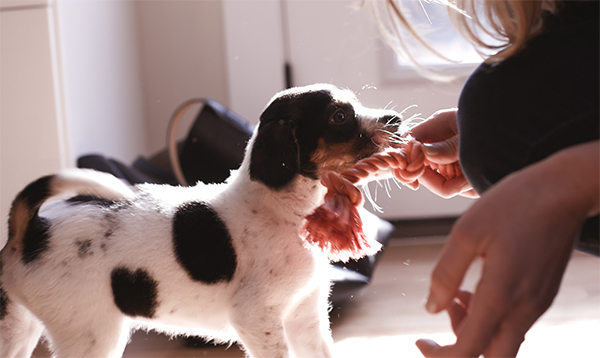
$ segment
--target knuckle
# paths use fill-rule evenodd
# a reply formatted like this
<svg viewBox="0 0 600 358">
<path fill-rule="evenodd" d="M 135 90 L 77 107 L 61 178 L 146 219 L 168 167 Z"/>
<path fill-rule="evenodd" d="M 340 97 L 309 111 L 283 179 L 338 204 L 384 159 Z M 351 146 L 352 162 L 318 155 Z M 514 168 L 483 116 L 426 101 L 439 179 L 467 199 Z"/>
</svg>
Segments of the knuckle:
<svg viewBox="0 0 600 358">
<path fill-rule="evenodd" d="M 519 312 L 521 316 L 525 317 L 529 317 L 536 318 L 542 315 L 550 306 L 552 304 L 553 298 L 552 296 L 544 295 L 530 291 L 529 293 L 524 295 L 520 298 L 516 304 Z"/>
<path fill-rule="evenodd" d="M 440 267 L 436 267 L 433 271 L 431 275 L 431 284 L 432 290 L 435 286 L 436 291 L 445 295 L 443 296 L 450 296 L 455 290 L 460 283 L 461 278 L 457 276 L 454 272 Z"/>
<path fill-rule="evenodd" d="M 458 238 L 453 241 L 453 245 L 460 245 L 459 249 L 467 249 L 471 247 L 476 244 L 476 235 L 473 235 L 473 225 L 469 222 L 464 220 L 464 218 L 460 218 L 460 219 L 456 221 L 451 230 L 450 238 Z"/>
</svg>

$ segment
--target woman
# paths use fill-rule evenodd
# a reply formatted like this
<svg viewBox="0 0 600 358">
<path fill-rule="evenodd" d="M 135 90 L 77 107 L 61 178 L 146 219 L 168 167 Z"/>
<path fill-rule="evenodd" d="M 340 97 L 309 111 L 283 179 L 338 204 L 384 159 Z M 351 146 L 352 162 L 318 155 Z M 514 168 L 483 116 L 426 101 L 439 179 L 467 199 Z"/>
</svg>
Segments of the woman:
<svg viewBox="0 0 600 358">
<path fill-rule="evenodd" d="M 458 220 L 434 269 L 426 309 L 432 313 L 447 310 L 457 337 L 456 344 L 441 347 L 431 340 L 418 340 L 417 345 L 425 357 L 516 356 L 526 332 L 550 305 L 555 296 L 574 245 L 598 255 L 599 171 L 599 74 L 598 1 L 540 1 L 497 0 L 484 2 L 480 12 L 475 11 L 474 0 L 462 0 L 455 6 L 471 17 L 466 17 L 456 10 L 458 27 L 466 37 L 478 45 L 485 45 L 477 36 L 484 18 L 491 24 L 489 33 L 506 41 L 505 47 L 489 58 L 469 78 L 461 94 L 457 109 L 440 111 L 412 130 L 416 139 L 426 144 L 426 157 L 431 163 L 445 164 L 459 161 L 464 175 L 450 180 L 428 169 L 419 182 L 443 197 L 480 194 L 481 198 Z M 482 275 L 474 293 L 459 290 L 465 272 L 476 257 L 484 258 Z M 392 0 L 387 0 L 387 4 L 402 25 L 409 26 Z"/>
</svg>

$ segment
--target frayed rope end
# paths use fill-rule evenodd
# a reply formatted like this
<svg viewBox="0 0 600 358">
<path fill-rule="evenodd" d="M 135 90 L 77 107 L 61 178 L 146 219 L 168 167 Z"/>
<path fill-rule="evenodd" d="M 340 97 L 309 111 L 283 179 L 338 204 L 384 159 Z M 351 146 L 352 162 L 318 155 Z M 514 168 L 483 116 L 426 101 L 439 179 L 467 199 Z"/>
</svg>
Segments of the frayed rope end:
<svg viewBox="0 0 600 358">
<path fill-rule="evenodd" d="M 375 254 L 381 249 L 382 245 L 377 241 L 366 236 L 363 231 L 362 226 L 362 221 L 356 205 L 352 204 L 349 197 L 337 194 L 333 195 L 326 197 L 324 204 L 316 209 L 313 213 L 306 217 L 301 231 L 301 235 L 309 246 L 316 248 L 327 254 L 330 260 L 346 262 L 351 259 L 359 259 L 365 256 Z"/>
</svg>

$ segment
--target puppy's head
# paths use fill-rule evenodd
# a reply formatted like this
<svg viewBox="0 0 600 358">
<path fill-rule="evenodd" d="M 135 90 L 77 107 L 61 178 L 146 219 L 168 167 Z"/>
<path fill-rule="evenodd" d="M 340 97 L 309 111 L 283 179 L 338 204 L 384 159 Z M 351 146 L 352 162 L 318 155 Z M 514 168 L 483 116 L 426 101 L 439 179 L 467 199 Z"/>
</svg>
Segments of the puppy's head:
<svg viewBox="0 0 600 358">
<path fill-rule="evenodd" d="M 250 158 L 250 175 L 253 180 L 259 181 L 273 189 L 283 188 L 298 175 L 317 180 L 322 172 L 331 170 L 340 171 L 347 169 L 361 159 L 383 150 L 386 146 L 390 131 L 394 131 L 401 118 L 396 112 L 386 110 L 376 110 L 363 107 L 352 92 L 330 85 L 319 84 L 310 86 L 293 88 L 276 94 L 262 114 L 251 149 Z"/>
</svg>

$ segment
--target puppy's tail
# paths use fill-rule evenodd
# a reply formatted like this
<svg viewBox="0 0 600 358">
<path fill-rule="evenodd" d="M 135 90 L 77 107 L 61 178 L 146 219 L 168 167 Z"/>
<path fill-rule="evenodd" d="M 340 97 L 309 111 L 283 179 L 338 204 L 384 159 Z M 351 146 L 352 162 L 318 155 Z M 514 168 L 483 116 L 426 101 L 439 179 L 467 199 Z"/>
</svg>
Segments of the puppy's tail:
<svg viewBox="0 0 600 358">
<path fill-rule="evenodd" d="M 64 197 L 76 195 L 88 195 L 118 201 L 128 200 L 135 196 L 132 187 L 112 175 L 87 169 L 70 169 L 57 174 L 42 177 L 26 186 L 16 197 L 12 204 L 9 216 L 9 243 L 20 240 L 23 236 L 31 220 L 37 218 L 39 209 L 48 199 L 58 196 Z"/>
</svg>

